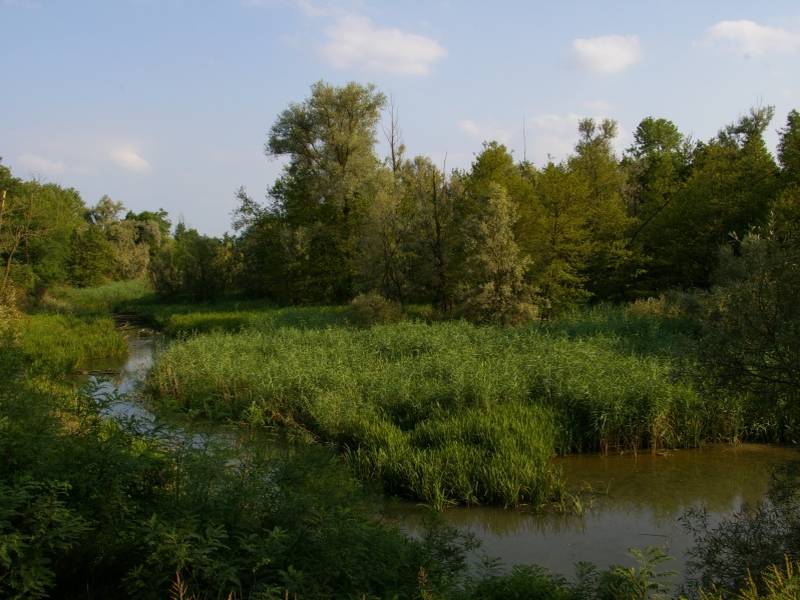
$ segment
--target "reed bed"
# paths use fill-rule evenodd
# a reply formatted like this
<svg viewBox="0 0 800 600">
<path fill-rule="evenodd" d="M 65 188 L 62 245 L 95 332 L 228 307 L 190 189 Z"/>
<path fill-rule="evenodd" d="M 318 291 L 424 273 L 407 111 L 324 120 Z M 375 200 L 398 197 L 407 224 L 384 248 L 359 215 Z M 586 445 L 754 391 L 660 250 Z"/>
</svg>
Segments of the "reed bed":
<svg viewBox="0 0 800 600">
<path fill-rule="evenodd" d="M 115 327 L 112 319 L 107 317 L 79 317 L 71 315 L 43 314 L 25 315 L 19 322 L 19 350 L 31 362 L 35 368 L 54 374 L 68 373 L 91 366 L 95 361 L 124 358 L 128 352 L 125 339 Z"/>
<path fill-rule="evenodd" d="M 638 352 L 618 334 L 596 332 L 579 335 L 553 326 L 512 329 L 479 327 L 463 322 L 405 322 L 362 329 L 345 326 L 302 326 L 279 312 L 254 318 L 238 332 L 217 331 L 176 341 L 159 358 L 148 383 L 155 397 L 206 417 L 274 423 L 302 430 L 317 440 L 337 446 L 362 478 L 380 480 L 388 490 L 441 506 L 448 502 L 501 504 L 540 503 L 561 494 L 560 478 L 551 458 L 570 452 L 634 450 L 696 446 L 711 435 L 724 435 L 731 422 L 719 423 L 721 411 L 710 400 L 701 398 L 689 380 L 680 376 L 678 359 L 666 353 Z"/>
</svg>

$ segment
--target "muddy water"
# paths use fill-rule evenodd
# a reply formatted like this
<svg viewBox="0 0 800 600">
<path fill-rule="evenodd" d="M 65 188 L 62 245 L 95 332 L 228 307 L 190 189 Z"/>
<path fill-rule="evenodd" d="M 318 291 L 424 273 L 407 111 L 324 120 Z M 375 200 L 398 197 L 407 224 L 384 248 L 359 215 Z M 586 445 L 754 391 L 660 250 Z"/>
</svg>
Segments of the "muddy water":
<svg viewBox="0 0 800 600">
<path fill-rule="evenodd" d="M 582 514 L 540 513 L 486 507 L 445 510 L 444 518 L 448 523 L 473 533 L 483 542 L 482 549 L 486 555 L 497 557 L 506 565 L 536 563 L 567 576 L 572 576 L 576 562 L 589 561 L 603 567 L 613 564 L 631 564 L 627 552 L 630 547 L 660 546 L 675 559 L 668 568 L 682 575 L 691 539 L 678 520 L 690 508 L 706 507 L 714 521 L 749 503 L 755 503 L 765 495 L 773 469 L 800 457 L 800 453 L 792 449 L 763 445 L 745 444 L 740 446 L 708 445 L 702 449 L 667 452 L 655 455 L 647 454 L 616 456 L 582 455 L 559 459 L 569 488 L 576 491 L 590 489 L 591 493 L 579 494 L 584 504 Z M 102 392 L 133 393 L 152 365 L 157 341 L 150 333 L 128 335 L 130 354 L 117 375 L 100 387 Z M 157 418 L 131 395 L 109 405 L 108 413 L 115 418 L 134 418 L 143 429 L 157 427 Z M 411 502 L 389 503 L 387 516 L 412 532 L 420 530 L 425 511 Z M 231 429 L 212 425 L 200 434 L 193 425 L 192 442 L 200 445 L 213 436 L 232 436 Z"/>
<path fill-rule="evenodd" d="M 480 539 L 487 555 L 500 557 L 506 565 L 536 563 L 567 576 L 573 575 L 576 562 L 589 561 L 602 567 L 632 563 L 626 552 L 632 547 L 660 546 L 675 559 L 667 567 L 683 576 L 691 538 L 681 525 L 680 518 L 688 509 L 706 507 L 713 522 L 734 511 L 746 503 L 754 503 L 765 496 L 773 469 L 800 457 L 800 453 L 790 449 L 764 445 L 745 444 L 737 446 L 710 445 L 698 450 L 676 451 L 658 455 L 613 456 L 583 455 L 560 459 L 569 488 L 576 490 L 590 488 L 595 492 L 586 496 L 583 514 L 534 513 L 486 507 L 450 509 L 443 516 L 449 524 L 470 531 Z M 399 504 L 390 509 L 393 517 L 413 531 L 419 529 L 424 512 L 409 504 Z"/>
</svg>

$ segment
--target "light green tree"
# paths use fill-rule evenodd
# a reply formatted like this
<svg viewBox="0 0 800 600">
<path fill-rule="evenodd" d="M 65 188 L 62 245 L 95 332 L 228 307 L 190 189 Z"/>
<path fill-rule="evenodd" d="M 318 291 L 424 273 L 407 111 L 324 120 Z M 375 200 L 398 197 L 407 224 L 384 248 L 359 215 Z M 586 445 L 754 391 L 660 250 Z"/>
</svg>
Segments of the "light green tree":
<svg viewBox="0 0 800 600">
<path fill-rule="evenodd" d="M 516 221 L 514 206 L 503 187 L 497 184 L 491 184 L 482 214 L 477 217 L 468 248 L 471 252 L 467 262 L 468 270 L 468 279 L 465 283 L 464 307 L 467 314 L 476 320 L 501 324 L 518 324 L 535 318 L 536 314 L 532 291 L 526 280 L 526 272 L 529 262 L 522 254 L 514 236 L 514 225 Z"/>
</svg>

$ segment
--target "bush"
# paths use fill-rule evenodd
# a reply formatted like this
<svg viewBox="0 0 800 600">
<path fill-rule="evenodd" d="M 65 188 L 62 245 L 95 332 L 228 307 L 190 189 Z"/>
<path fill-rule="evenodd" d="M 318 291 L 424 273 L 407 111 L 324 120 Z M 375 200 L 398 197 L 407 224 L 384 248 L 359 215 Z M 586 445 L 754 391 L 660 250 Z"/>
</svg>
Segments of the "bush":
<svg viewBox="0 0 800 600">
<path fill-rule="evenodd" d="M 708 299 L 703 328 L 702 359 L 719 390 L 737 393 L 742 391 L 749 392 L 761 405 L 759 411 L 774 423 L 775 441 L 800 442 L 800 294 L 800 232 L 792 231 L 782 235 L 773 231 L 764 236 L 752 234 L 742 240 L 738 256 L 729 249 L 725 250 L 715 276 L 717 285 Z"/>
<path fill-rule="evenodd" d="M 773 565 L 800 559 L 800 463 L 791 463 L 776 474 L 766 499 L 755 506 L 746 506 L 731 516 L 718 523 L 711 522 L 704 510 L 690 510 L 683 518 L 684 526 L 695 536 L 694 545 L 690 553 L 690 566 L 693 580 L 698 585 L 711 589 L 730 591 L 748 587 L 750 583 L 748 573 L 761 573 Z"/>
<path fill-rule="evenodd" d="M 380 324 L 396 323 L 402 319 L 403 315 L 402 308 L 399 303 L 388 299 L 384 297 L 377 292 L 373 291 L 366 293 L 357 295 L 351 302 L 351 306 L 353 317 L 355 322 L 364 326 Z"/>
</svg>

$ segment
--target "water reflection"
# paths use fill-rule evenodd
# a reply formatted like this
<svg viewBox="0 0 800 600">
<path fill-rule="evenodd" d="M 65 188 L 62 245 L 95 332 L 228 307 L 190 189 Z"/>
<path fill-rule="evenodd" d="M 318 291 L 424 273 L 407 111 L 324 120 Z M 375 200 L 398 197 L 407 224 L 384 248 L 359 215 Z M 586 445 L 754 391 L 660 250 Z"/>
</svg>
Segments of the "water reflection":
<svg viewBox="0 0 800 600">
<path fill-rule="evenodd" d="M 629 564 L 628 549 L 632 547 L 661 546 L 676 559 L 669 568 L 682 574 L 691 540 L 678 520 L 688 508 L 704 506 L 710 511 L 712 522 L 739 508 L 743 503 L 754 503 L 765 495 L 773 468 L 799 457 L 795 450 L 764 445 L 746 444 L 741 446 L 711 445 L 699 450 L 677 451 L 654 455 L 648 454 L 613 456 L 583 455 L 560 459 L 568 486 L 574 490 L 590 487 L 597 493 L 591 496 L 591 504 L 583 515 L 535 512 L 485 507 L 459 508 L 446 511 L 443 517 L 449 524 L 473 532 L 483 543 L 483 550 L 490 556 L 499 557 L 506 565 L 536 563 L 570 576 L 577 561 L 590 561 L 604 567 L 613 564 Z M 413 532 L 420 529 L 425 510 L 408 503 L 397 503 L 388 507 L 387 514 Z"/>
</svg>

